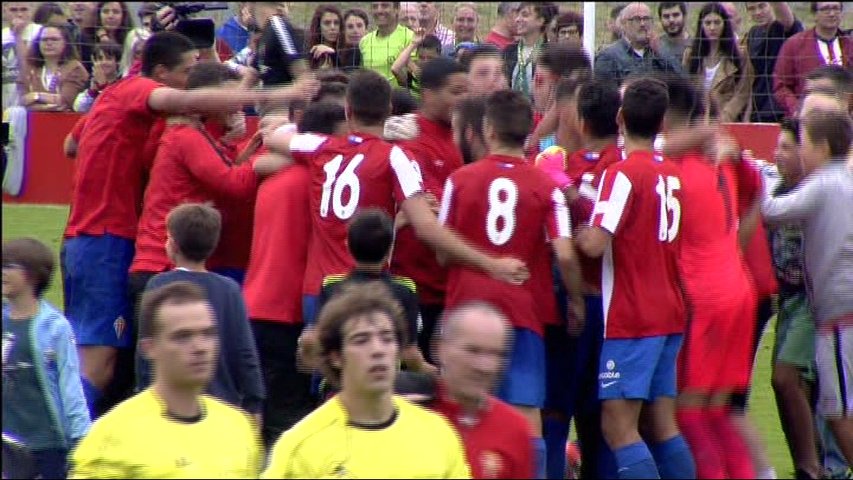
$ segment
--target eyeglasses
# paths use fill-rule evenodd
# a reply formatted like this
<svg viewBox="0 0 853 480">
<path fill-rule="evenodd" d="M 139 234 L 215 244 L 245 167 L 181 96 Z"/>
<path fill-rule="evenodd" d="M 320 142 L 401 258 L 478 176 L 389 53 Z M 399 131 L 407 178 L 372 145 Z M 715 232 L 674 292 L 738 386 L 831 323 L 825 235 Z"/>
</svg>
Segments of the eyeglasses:
<svg viewBox="0 0 853 480">
<path fill-rule="evenodd" d="M 835 13 L 840 12 L 842 11 L 842 7 L 838 5 L 826 5 L 824 6 L 819 7 L 821 8 L 817 8 L 817 11 L 821 13 Z"/>
<path fill-rule="evenodd" d="M 636 17 L 631 17 L 626 19 L 628 22 L 636 24 L 641 23 L 649 23 L 653 22 L 653 18 L 650 16 L 644 16 L 642 17 L 638 16 L 634 16 Z"/>
<path fill-rule="evenodd" d="M 18 263 L 10 262 L 3 262 L 2 265 L 2 269 L 5 270 L 9 269 L 12 270 L 22 270 L 26 267 Z"/>
</svg>

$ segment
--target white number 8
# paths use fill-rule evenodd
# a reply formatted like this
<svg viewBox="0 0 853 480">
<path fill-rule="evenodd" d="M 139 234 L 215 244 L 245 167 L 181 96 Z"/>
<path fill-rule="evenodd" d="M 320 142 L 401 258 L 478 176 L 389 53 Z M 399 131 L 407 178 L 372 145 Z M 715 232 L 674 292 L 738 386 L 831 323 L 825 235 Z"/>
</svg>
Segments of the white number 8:
<svg viewBox="0 0 853 480">
<path fill-rule="evenodd" d="M 677 237 L 680 225 L 681 210 L 679 201 L 675 196 L 675 191 L 681 188 L 679 177 L 667 176 L 665 182 L 663 177 L 659 175 L 657 184 L 655 189 L 660 198 L 660 217 L 658 237 L 660 241 L 672 242 Z M 672 212 L 672 223 L 669 222 L 669 212 Z"/>
<path fill-rule="evenodd" d="M 320 214 L 323 219 L 327 217 L 330 204 L 336 216 L 342 220 L 346 220 L 354 214 L 357 207 L 360 195 L 360 185 L 359 180 L 355 173 L 356 169 L 364 159 L 364 154 L 357 154 L 347 165 L 340 175 L 335 177 L 343 161 L 343 155 L 338 155 L 328 162 L 323 167 L 326 177 L 323 187 L 320 205 Z M 345 205 L 342 199 L 344 190 L 348 187 L 350 191 L 350 197 Z"/>
<path fill-rule="evenodd" d="M 497 246 L 504 245 L 513 235 L 516 221 L 515 218 L 515 210 L 518 198 L 518 189 L 514 182 L 506 178 L 500 177 L 491 182 L 488 193 L 489 209 L 486 221 L 487 236 L 492 243 Z M 498 223 L 498 219 L 503 219 L 503 226 L 499 228 Z M 502 193 L 505 199 L 501 200 Z"/>
</svg>

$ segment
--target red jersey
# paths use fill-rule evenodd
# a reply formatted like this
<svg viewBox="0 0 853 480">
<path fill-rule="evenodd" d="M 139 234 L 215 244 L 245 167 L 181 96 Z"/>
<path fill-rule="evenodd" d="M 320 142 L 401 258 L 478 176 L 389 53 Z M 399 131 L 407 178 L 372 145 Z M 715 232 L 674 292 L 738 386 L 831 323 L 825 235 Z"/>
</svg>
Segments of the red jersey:
<svg viewBox="0 0 853 480">
<path fill-rule="evenodd" d="M 64 235 L 67 239 L 81 234 L 94 235 L 110 234 L 129 239 L 135 239 L 143 195 L 145 167 L 141 157 L 142 148 L 151 128 L 159 115 L 148 106 L 148 100 L 152 91 L 164 86 L 149 78 L 140 76 L 119 81 L 103 92 L 88 114 L 80 138 L 77 156 L 77 168 L 72 187 L 71 209 Z"/>
<path fill-rule="evenodd" d="M 680 234 L 681 238 L 679 265 L 684 292 L 691 304 L 703 302 L 732 303 L 741 301 L 743 294 L 752 290 L 751 282 L 739 251 L 737 209 L 738 186 L 736 176 L 731 164 L 714 165 L 700 153 L 687 153 L 679 161 L 682 192 L 679 197 L 683 200 Z"/>
<path fill-rule="evenodd" d="M 344 137 L 331 137 L 307 133 L 294 136 L 289 145 L 294 160 L 308 165 L 311 177 L 310 209 L 312 221 L 312 237 L 309 249 L 309 256 L 312 260 L 307 266 L 303 290 L 306 295 L 318 295 L 324 278 L 329 275 L 352 271 L 355 265 L 346 245 L 348 222 L 359 209 L 373 207 L 383 210 L 393 218 L 399 205 L 406 199 L 422 190 L 421 177 L 412 160 L 399 148 L 373 135 L 354 132 Z"/>
<path fill-rule="evenodd" d="M 466 452 L 466 456 L 474 479 L 495 479 L 502 478 L 525 479 L 534 478 L 534 464 L 533 437 L 529 422 L 512 406 L 494 397 L 490 396 L 476 417 L 467 416 L 458 404 L 449 397 L 443 384 L 439 383 L 437 395 L 430 408 L 445 417 L 448 422 L 452 424 L 460 436 Z"/>
<path fill-rule="evenodd" d="M 755 284 L 756 292 L 759 302 L 778 292 L 778 285 L 773 266 L 769 246 L 768 238 L 763 222 L 758 222 L 754 234 L 743 252 L 746 264 Z M 760 172 L 749 162 L 741 161 L 733 164 L 733 168 L 736 173 L 739 186 L 738 197 L 738 215 L 743 216 L 754 204 L 756 197 L 760 194 L 762 182 Z"/>
<path fill-rule="evenodd" d="M 417 139 L 399 143 L 418 165 L 426 192 L 432 193 L 439 201 L 442 197 L 445 182 L 451 173 L 461 167 L 464 163 L 460 152 L 453 141 L 452 131 L 449 125 L 434 122 L 418 114 L 417 119 L 420 133 Z M 443 305 L 447 280 L 447 270 L 438 264 L 434 251 L 416 237 L 413 227 L 407 226 L 399 230 L 396 239 L 391 269 L 396 274 L 408 277 L 416 282 L 420 303 Z"/>
<path fill-rule="evenodd" d="M 531 270 L 531 279 L 524 285 L 514 285 L 495 279 L 480 271 L 457 265 L 450 265 L 449 274 L 447 306 L 451 307 L 472 300 L 488 301 L 502 310 L 516 327 L 529 329 L 541 335 L 544 326 L 534 299 L 533 289 L 546 283 L 535 278 L 545 277 L 551 293 L 553 278 L 550 262 L 540 261 L 550 239 L 571 237 L 570 222 L 564 195 L 554 181 L 544 172 L 521 158 L 498 155 L 491 155 L 455 171 L 448 180 L 441 206 L 440 221 L 454 229 L 474 246 L 491 255 L 513 257 L 525 262 Z"/>
<path fill-rule="evenodd" d="M 246 269 L 248 265 L 251 251 L 255 204 L 255 197 L 244 198 L 224 196 L 218 196 L 215 202 L 222 216 L 222 231 L 218 245 L 207 261 L 207 265 L 209 269 L 226 268 Z M 236 159 L 250 140 L 252 136 L 248 136 L 236 143 L 228 143 L 220 142 L 224 152 L 230 159 Z M 215 139 L 222 139 L 226 132 L 223 125 L 210 122 L 205 125 L 207 130 Z"/>
<path fill-rule="evenodd" d="M 591 225 L 604 229 L 613 236 L 603 260 L 602 288 L 605 330 L 605 338 L 636 338 L 683 333 L 685 324 L 683 301 L 678 285 L 678 249 L 682 207 L 681 198 L 681 184 L 678 166 L 648 151 L 632 152 L 626 160 L 611 165 L 603 175 Z"/>
<path fill-rule="evenodd" d="M 507 37 L 494 31 L 490 31 L 484 41 L 486 43 L 490 43 L 498 47 L 499 49 L 504 50 L 508 46 L 516 41 L 511 37 Z"/>
<path fill-rule="evenodd" d="M 172 208 L 185 203 L 214 201 L 220 195 L 247 199 L 255 193 L 257 180 L 251 165 L 247 163 L 236 167 L 232 166 L 230 161 L 212 141 L 210 137 L 191 125 L 168 125 L 161 138 L 159 148 L 152 168 L 150 181 L 145 193 L 143 212 L 139 224 L 139 231 L 134 258 L 130 272 L 161 272 L 169 269 L 171 265 L 165 250 L 166 234 L 166 217 Z"/>
<path fill-rule="evenodd" d="M 79 144 L 82 134 L 84 128 L 88 117 L 84 114 L 78 118 L 69 134 L 74 141 Z"/>
<path fill-rule="evenodd" d="M 566 174 L 579 191 L 580 197 L 569 205 L 573 229 L 583 225 L 588 225 L 591 217 L 601 176 L 606 169 L 612 164 L 622 160 L 621 151 L 615 143 L 607 146 L 599 152 L 582 149 L 575 152 L 569 156 Z M 601 258 L 593 259 L 580 252 L 579 259 L 581 265 L 585 293 L 601 293 Z"/>
<path fill-rule="evenodd" d="M 244 295 L 250 318 L 277 321 L 285 323 L 302 323 L 302 288 L 311 233 L 310 200 L 310 175 L 306 165 L 295 164 L 266 179 L 259 186 L 255 202 L 255 217 L 264 220 L 254 223 L 252 237 L 251 254 L 244 287 Z"/>
</svg>

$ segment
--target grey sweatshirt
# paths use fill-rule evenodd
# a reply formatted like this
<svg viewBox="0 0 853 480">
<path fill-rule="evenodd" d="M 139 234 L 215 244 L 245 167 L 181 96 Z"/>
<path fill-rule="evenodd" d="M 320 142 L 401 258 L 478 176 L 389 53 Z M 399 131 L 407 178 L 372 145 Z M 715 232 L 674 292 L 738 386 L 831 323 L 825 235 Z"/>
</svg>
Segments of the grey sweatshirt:
<svg viewBox="0 0 853 480">
<path fill-rule="evenodd" d="M 797 188 L 785 195 L 774 197 L 765 189 L 762 205 L 762 212 L 766 222 L 773 224 L 798 223 L 803 227 L 804 261 L 807 289 L 817 324 L 826 323 L 847 314 L 853 314 L 853 172 L 841 161 L 833 161 L 819 168 L 800 182 Z"/>
</svg>

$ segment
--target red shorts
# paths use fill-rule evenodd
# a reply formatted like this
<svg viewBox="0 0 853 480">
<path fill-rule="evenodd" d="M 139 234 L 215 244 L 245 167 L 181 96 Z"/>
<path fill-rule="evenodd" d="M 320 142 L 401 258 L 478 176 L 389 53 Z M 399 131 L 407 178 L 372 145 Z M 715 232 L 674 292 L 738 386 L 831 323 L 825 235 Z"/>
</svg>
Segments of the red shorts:
<svg viewBox="0 0 853 480">
<path fill-rule="evenodd" d="M 711 394 L 725 392 L 744 392 L 750 384 L 753 340 L 755 333 L 756 297 L 753 289 L 749 288 L 739 299 L 727 302 L 711 301 L 696 302 L 686 298 L 688 317 L 684 340 L 678 359 L 678 388 L 680 393 L 686 390 L 700 393 Z"/>
</svg>

